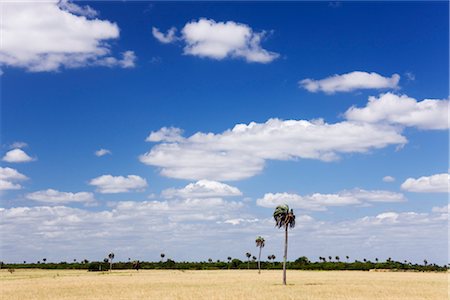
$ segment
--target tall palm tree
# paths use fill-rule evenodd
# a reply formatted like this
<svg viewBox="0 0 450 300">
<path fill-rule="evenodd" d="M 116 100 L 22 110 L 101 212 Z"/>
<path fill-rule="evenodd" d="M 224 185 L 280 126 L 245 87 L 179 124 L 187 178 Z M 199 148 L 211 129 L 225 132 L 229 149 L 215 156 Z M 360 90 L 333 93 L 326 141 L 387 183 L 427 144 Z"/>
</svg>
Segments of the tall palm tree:
<svg viewBox="0 0 450 300">
<path fill-rule="evenodd" d="M 275 261 L 276 257 L 276 256 L 272 254 L 271 256 L 272 262 L 273 267 L 275 263 L 274 259 Z"/>
<path fill-rule="evenodd" d="M 229 256 L 228 258 L 227 256 L 228 262 L 228 269 L 230 269 L 230 263 L 232 259 L 233 258 Z"/>
<path fill-rule="evenodd" d="M 162 253 L 160 254 L 161 258 L 161 262 L 163 262 L 165 255 L 166 254 Z"/>
<path fill-rule="evenodd" d="M 349 258 L 348 254 L 346 257 L 347 263 L 349 259 Z"/>
<path fill-rule="evenodd" d="M 295 216 L 292 209 L 289 209 L 289 205 L 280 205 L 276 207 L 276 208 L 273 214 L 274 219 L 276 223 L 276 227 L 285 229 L 285 242 L 283 262 L 283 284 L 286 285 L 286 262 L 287 258 L 288 240 L 288 228 L 295 228 Z"/>
<path fill-rule="evenodd" d="M 340 257 L 338 256 L 335 257 L 335 258 L 338 263 L 340 261 Z"/>
<path fill-rule="evenodd" d="M 108 254 L 108 256 L 110 264 L 110 271 L 112 271 L 112 265 L 114 257 L 114 253 L 112 252 Z"/>
<path fill-rule="evenodd" d="M 249 265 L 250 261 L 251 253 L 247 252 L 246 255 L 246 256 L 248 260 L 248 268 L 249 270 Z"/>
<path fill-rule="evenodd" d="M 258 265 L 258 272 L 260 275 L 261 271 L 261 253 L 262 249 L 265 245 L 265 239 L 263 237 L 259 236 L 258 236 L 255 241 L 256 242 L 256 246 L 259 247 Z"/>
</svg>

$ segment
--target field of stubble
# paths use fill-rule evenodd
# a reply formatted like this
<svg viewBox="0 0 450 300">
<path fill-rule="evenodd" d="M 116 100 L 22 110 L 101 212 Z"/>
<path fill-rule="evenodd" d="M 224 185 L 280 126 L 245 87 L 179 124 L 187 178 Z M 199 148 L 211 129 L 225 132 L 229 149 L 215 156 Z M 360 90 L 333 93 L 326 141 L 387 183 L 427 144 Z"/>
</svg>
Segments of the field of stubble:
<svg viewBox="0 0 450 300">
<path fill-rule="evenodd" d="M 12 274 L 4 270 L 0 270 L 0 299 L 56 299 L 205 299 L 324 299 L 337 300 L 341 299 L 382 300 L 388 299 L 419 300 L 440 300 L 449 299 L 449 290 L 448 273 L 426 273 L 335 271 L 288 271 L 288 286 L 281 285 L 281 271 L 264 271 L 259 276 L 255 270 L 182 271 L 168 270 L 114 271 L 110 273 L 95 273 L 78 270 L 17 270 Z"/>
</svg>

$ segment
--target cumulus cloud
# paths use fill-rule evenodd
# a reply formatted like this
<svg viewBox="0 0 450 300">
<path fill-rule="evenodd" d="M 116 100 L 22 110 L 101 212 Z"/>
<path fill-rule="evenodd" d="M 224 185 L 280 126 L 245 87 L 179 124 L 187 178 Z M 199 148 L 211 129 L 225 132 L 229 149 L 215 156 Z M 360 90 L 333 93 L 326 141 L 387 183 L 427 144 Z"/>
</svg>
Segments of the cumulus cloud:
<svg viewBox="0 0 450 300">
<path fill-rule="evenodd" d="M 166 34 L 162 33 L 158 28 L 154 27 L 152 27 L 152 33 L 155 38 L 160 42 L 166 44 L 171 43 L 177 40 L 176 33 L 176 28 L 174 27 L 170 28 L 167 32 Z"/>
<path fill-rule="evenodd" d="M 119 193 L 135 191 L 141 191 L 147 187 L 147 181 L 143 178 L 139 176 L 135 175 L 128 175 L 127 177 L 121 176 L 103 175 L 98 177 L 91 180 L 90 185 L 96 186 L 98 192 L 103 193 Z"/>
<path fill-rule="evenodd" d="M 438 174 L 428 176 L 424 176 L 417 179 L 413 178 L 409 178 L 402 183 L 401 187 L 402 189 L 410 192 L 427 193 L 450 193 L 450 174 L 446 173 Z"/>
<path fill-rule="evenodd" d="M 100 157 L 108 154 L 112 154 L 110 150 L 106 149 L 102 149 L 104 148 L 100 149 L 96 151 L 95 152 L 94 154 L 98 157 Z"/>
<path fill-rule="evenodd" d="M 179 128 L 173 127 L 164 127 L 159 130 L 154 132 L 151 132 L 147 138 L 146 137 L 146 141 L 151 142 L 175 142 L 183 140 L 182 135 L 183 131 Z"/>
<path fill-rule="evenodd" d="M 266 160 L 318 159 L 324 161 L 332 161 L 338 159 L 342 153 L 366 153 L 371 150 L 385 147 L 391 145 L 402 145 L 406 143 L 406 139 L 400 134 L 396 128 L 384 125 L 347 122 L 328 124 L 321 120 L 308 121 L 304 120 L 290 120 L 270 119 L 264 123 L 237 124 L 231 129 L 219 134 L 198 132 L 187 138 L 181 137 L 178 130 L 170 129 L 178 134 L 167 135 L 167 129 L 162 128 L 160 132 L 152 132 L 149 137 L 153 137 L 151 141 L 162 141 L 156 145 L 148 152 L 140 156 L 140 161 L 146 164 L 161 167 L 161 175 L 175 178 L 197 180 L 201 179 L 218 180 L 238 180 L 254 176 L 262 171 Z"/>
<path fill-rule="evenodd" d="M 109 41 L 119 37 L 119 30 L 118 25 L 109 21 L 91 18 L 97 15 L 97 12 L 88 6 L 79 6 L 69 1 L 50 0 L 43 2 L 28 3 L 22 2 L 14 2 L 2 3 L 3 16 L 2 23 L 2 47 L 0 51 L 0 66 L 6 66 L 23 68 L 31 72 L 56 71 L 62 68 L 75 68 L 94 65 L 128 67 L 134 66 L 135 54 L 131 51 L 125 51 L 121 60 L 112 56 Z"/>
<path fill-rule="evenodd" d="M 2 159 L 3 161 L 11 163 L 21 163 L 33 161 L 33 158 L 31 157 L 24 151 L 21 149 L 17 148 L 7 152 Z"/>
<path fill-rule="evenodd" d="M 167 189 L 162 192 L 162 196 L 166 198 L 172 198 L 176 197 L 183 198 L 194 198 L 217 197 L 241 196 L 242 192 L 237 188 L 220 182 L 207 180 L 200 180 L 196 182 L 188 184 L 184 188 L 178 189 L 173 188 Z"/>
<path fill-rule="evenodd" d="M 69 192 L 63 192 L 52 189 L 48 189 L 46 190 L 42 190 L 27 194 L 26 197 L 27 199 L 40 202 L 55 204 L 55 205 L 75 202 L 76 203 L 89 203 L 94 201 L 94 197 L 93 193 L 87 192 L 79 192 L 75 193 Z"/>
<path fill-rule="evenodd" d="M 361 89 L 372 89 L 397 88 L 400 78 L 399 74 L 394 74 L 390 77 L 384 77 L 374 72 L 369 73 L 367 72 L 356 71 L 340 75 L 335 75 L 319 80 L 309 79 L 304 79 L 299 82 L 300 87 L 304 88 L 310 92 L 317 92 L 321 91 L 330 94 L 337 92 L 348 92 Z"/>
<path fill-rule="evenodd" d="M 19 172 L 15 169 L 10 168 L 6 167 L 0 167 L 0 191 L 9 190 L 17 190 L 22 188 L 22 186 L 21 185 L 17 183 L 17 181 L 21 181 L 29 179 L 27 177 Z"/>
<path fill-rule="evenodd" d="M 189 55 L 220 60 L 227 58 L 242 58 L 248 62 L 261 63 L 269 63 L 279 57 L 278 53 L 269 51 L 262 48 L 261 43 L 265 36 L 265 32 L 254 32 L 252 28 L 245 24 L 238 23 L 233 21 L 221 22 L 217 22 L 211 19 L 201 18 L 202 19 L 192 21 L 186 24 L 181 31 L 181 37 L 175 37 L 176 28 L 171 28 L 165 35 L 154 27 L 152 31 L 155 38 L 164 43 L 170 43 L 177 40 L 181 40 L 185 43 L 184 54 Z"/>
<path fill-rule="evenodd" d="M 366 106 L 362 108 L 352 107 L 346 111 L 345 116 L 348 120 L 353 121 L 369 123 L 385 123 L 401 125 L 401 126 L 416 127 L 420 129 L 449 129 L 449 99 L 445 100 L 427 99 L 420 101 L 405 95 L 398 95 L 391 93 L 386 93 L 376 97 L 369 97 L 369 101 Z"/>
<path fill-rule="evenodd" d="M 395 180 L 395 178 L 391 176 L 384 176 L 382 179 L 383 182 L 394 182 Z"/>
<path fill-rule="evenodd" d="M 264 207 L 272 208 L 279 205 L 288 204 L 290 207 L 314 211 L 321 211 L 325 210 L 330 206 L 339 206 L 356 205 L 364 203 L 377 202 L 401 202 L 406 201 L 404 194 L 380 190 L 372 190 L 355 189 L 351 190 L 345 190 L 335 194 L 326 194 L 316 193 L 304 196 L 291 193 L 266 193 L 263 198 L 257 199 L 257 205 Z"/>
</svg>

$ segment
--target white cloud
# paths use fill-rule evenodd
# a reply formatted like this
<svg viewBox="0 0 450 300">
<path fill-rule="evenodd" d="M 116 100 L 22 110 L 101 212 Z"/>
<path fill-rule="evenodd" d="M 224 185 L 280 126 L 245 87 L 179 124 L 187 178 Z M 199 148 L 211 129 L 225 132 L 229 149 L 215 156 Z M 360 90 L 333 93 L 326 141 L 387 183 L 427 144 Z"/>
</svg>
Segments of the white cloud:
<svg viewBox="0 0 450 300">
<path fill-rule="evenodd" d="M 352 72 L 340 75 L 335 75 L 320 80 L 306 79 L 300 81 L 299 85 L 311 92 L 315 92 L 322 91 L 328 94 L 332 94 L 336 92 L 347 92 L 362 89 L 374 89 L 393 88 L 397 88 L 400 77 L 398 74 L 394 74 L 390 77 L 384 77 L 374 72 L 369 73 L 358 71 Z"/>
<path fill-rule="evenodd" d="M 383 123 L 395 124 L 403 126 L 416 127 L 420 129 L 449 129 L 449 100 L 445 100 L 427 99 L 420 101 L 405 95 L 398 95 L 390 93 L 386 93 L 376 97 L 369 97 L 369 101 L 366 106 L 362 108 L 352 107 L 345 112 L 345 117 L 351 121 L 374 123 Z"/>
<path fill-rule="evenodd" d="M 2 159 L 4 161 L 11 163 L 21 163 L 33 161 L 33 158 L 31 157 L 25 152 L 21 149 L 17 148 L 7 152 Z"/>
<path fill-rule="evenodd" d="M 2 47 L 0 51 L 0 66 L 7 66 L 23 68 L 31 72 L 56 71 L 62 68 L 74 68 L 93 65 L 128 67 L 133 67 L 135 57 L 132 51 L 124 51 L 122 60 L 111 56 L 111 48 L 107 41 L 119 38 L 119 29 L 116 24 L 106 20 L 90 19 L 96 15 L 96 11 L 88 6 L 82 7 L 68 1 L 50 0 L 36 3 L 14 2 L 2 3 Z"/>
<path fill-rule="evenodd" d="M 395 180 L 395 178 L 391 176 L 387 175 L 389 176 L 384 176 L 382 179 L 383 182 L 394 182 Z"/>
<path fill-rule="evenodd" d="M 163 43 L 170 43 L 176 40 L 181 40 L 185 42 L 184 54 L 221 60 L 227 58 L 244 58 L 247 62 L 264 63 L 269 63 L 279 57 L 278 53 L 273 52 L 266 50 L 261 47 L 261 42 L 265 36 L 265 32 L 255 32 L 247 25 L 231 21 L 223 22 L 217 22 L 211 19 L 202 18 L 197 21 L 192 21 L 186 24 L 181 31 L 181 37 L 175 37 L 176 28 L 172 28 L 165 34 L 161 33 L 156 27 L 152 30 L 154 37 Z"/>
<path fill-rule="evenodd" d="M 26 197 L 27 199 L 36 201 L 41 202 L 55 204 L 62 204 L 75 202 L 76 203 L 85 203 L 94 202 L 94 195 L 89 192 L 79 192 L 75 193 L 67 192 L 63 192 L 52 189 L 48 189 L 46 190 L 42 190 L 27 194 Z"/>
<path fill-rule="evenodd" d="M 409 178 L 402 183 L 401 187 L 402 189 L 410 192 L 427 193 L 450 193 L 450 174 L 446 173 L 438 174 L 428 176 L 424 176 L 417 179 L 413 178 Z"/>
<path fill-rule="evenodd" d="M 165 35 L 164 33 L 163 33 L 159 31 L 159 29 L 155 27 L 152 27 L 152 33 L 155 38 L 160 42 L 166 44 L 171 43 L 177 40 L 176 33 L 176 28 L 174 27 L 170 28 Z"/>
<path fill-rule="evenodd" d="M 178 189 L 173 188 L 167 189 L 162 192 L 162 196 L 166 198 L 201 198 L 218 197 L 239 196 L 243 194 L 238 188 L 222 183 L 216 181 L 204 180 L 200 180 L 196 182 L 188 184 L 184 188 Z"/>
<path fill-rule="evenodd" d="M 58 4 L 58 5 L 61 9 L 74 14 L 76 15 L 80 15 L 88 17 L 88 18 L 92 18 L 98 15 L 97 11 L 96 11 L 88 5 L 84 6 L 79 6 L 75 4 L 70 2 L 70 0 L 60 0 Z"/>
<path fill-rule="evenodd" d="M 161 129 L 155 132 L 151 132 L 149 135 L 146 139 L 146 141 L 151 142 L 175 142 L 183 140 L 182 135 L 183 131 L 179 128 L 171 127 L 162 127 Z"/>
<path fill-rule="evenodd" d="M 102 149 L 104 148 L 100 149 L 96 151 L 95 150 L 95 154 L 98 158 L 99 157 L 109 154 L 112 154 L 110 150 L 106 149 Z"/>
<path fill-rule="evenodd" d="M 366 153 L 371 150 L 385 147 L 391 145 L 402 145 L 406 143 L 406 139 L 393 127 L 383 125 L 346 122 L 328 124 L 320 120 L 309 121 L 303 120 L 289 120 L 271 119 L 264 123 L 237 124 L 231 129 L 219 134 L 197 132 L 188 138 L 181 137 L 177 134 L 165 139 L 167 129 L 163 129 L 159 132 L 152 132 L 148 139 L 153 136 L 153 141 L 163 141 L 148 152 L 140 156 L 140 161 L 146 164 L 161 167 L 161 175 L 175 178 L 197 180 L 201 179 L 218 180 L 238 180 L 254 176 L 262 171 L 266 160 L 318 159 L 324 161 L 332 161 L 339 158 L 340 154 L 351 153 Z M 169 132 L 179 132 L 173 129 Z"/>
<path fill-rule="evenodd" d="M 257 199 L 257 205 L 264 207 L 272 208 L 280 205 L 287 204 L 293 208 L 316 211 L 322 211 L 331 206 L 339 206 L 356 205 L 364 203 L 377 202 L 402 202 L 406 200 L 403 194 L 388 191 L 374 190 L 352 189 L 354 190 L 345 190 L 335 194 L 326 194 L 316 193 L 304 196 L 290 193 L 266 193 L 263 198 Z"/>
<path fill-rule="evenodd" d="M 107 252 L 113 250 L 118 260 L 126 260 L 128 256 L 143 260 L 159 260 L 159 253 L 164 252 L 169 257 L 178 261 L 204 260 L 209 257 L 224 260 L 229 256 L 244 259 L 245 249 L 254 249 L 254 239 L 257 234 L 265 235 L 266 243 L 265 251 L 275 254 L 278 258 L 282 258 L 283 231 L 275 228 L 271 212 L 259 217 L 245 212 L 248 208 L 241 202 L 230 202 L 219 199 L 186 199 L 170 201 L 120 202 L 107 210 L 93 211 L 62 206 L 49 206 L 0 208 L 0 229 L 2 233 L 1 251 L 6 261 L 37 261 L 46 255 L 50 261 L 58 261 L 76 258 L 94 260 L 101 260 Z M 323 221 L 297 213 L 297 227 L 290 231 L 290 260 L 296 259 L 299 252 L 315 261 L 319 256 L 338 255 L 342 257 L 349 255 L 351 260 L 364 258 L 385 260 L 388 256 L 399 260 L 405 259 L 421 262 L 425 258 L 432 262 L 447 263 L 447 243 L 448 219 L 443 218 L 441 210 L 427 213 L 387 211 L 376 215 L 342 221 Z M 52 255 L 48 257 L 48 248 L 52 248 Z M 159 243 L 148 243 L 155 239 Z"/>
<path fill-rule="evenodd" d="M 147 187 L 147 181 L 143 178 L 139 176 L 135 175 L 128 175 L 127 177 L 121 176 L 103 175 L 98 177 L 91 180 L 90 185 L 96 186 L 98 192 L 103 193 L 120 193 L 134 191 L 141 191 Z"/>
<path fill-rule="evenodd" d="M 5 167 L 0 167 L 0 191 L 7 190 L 15 190 L 23 188 L 20 184 L 16 183 L 16 181 L 21 181 L 29 179 L 27 177 L 16 170 L 11 168 Z"/>
</svg>

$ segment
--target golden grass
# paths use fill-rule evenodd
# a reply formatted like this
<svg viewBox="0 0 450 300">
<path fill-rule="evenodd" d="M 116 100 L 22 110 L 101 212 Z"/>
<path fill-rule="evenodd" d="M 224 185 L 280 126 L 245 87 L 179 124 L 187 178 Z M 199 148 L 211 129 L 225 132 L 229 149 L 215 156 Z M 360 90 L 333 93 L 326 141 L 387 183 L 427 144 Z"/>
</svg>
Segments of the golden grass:
<svg viewBox="0 0 450 300">
<path fill-rule="evenodd" d="M 351 300 L 355 299 L 368 300 L 372 299 L 433 300 L 449 299 L 448 273 L 378 272 L 344 271 L 288 271 L 288 286 L 281 285 L 281 271 L 264 271 L 259 275 L 253 270 L 187 271 L 168 270 L 114 271 L 110 273 L 101 273 L 76 270 L 16 270 L 12 275 L 6 270 L 0 270 L 0 298 L 25 300 L 42 299 L 207 299 L 310 299 Z"/>
</svg>

